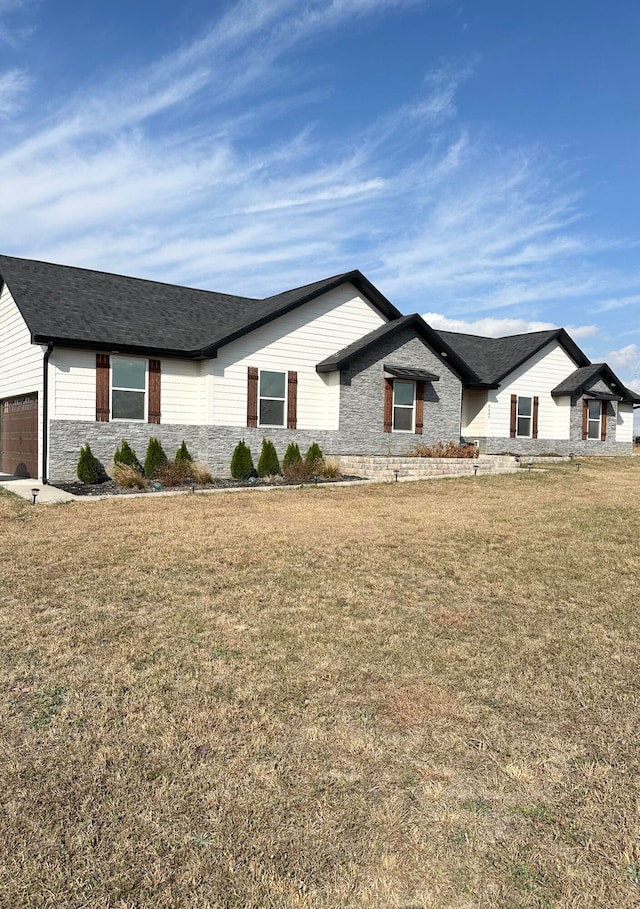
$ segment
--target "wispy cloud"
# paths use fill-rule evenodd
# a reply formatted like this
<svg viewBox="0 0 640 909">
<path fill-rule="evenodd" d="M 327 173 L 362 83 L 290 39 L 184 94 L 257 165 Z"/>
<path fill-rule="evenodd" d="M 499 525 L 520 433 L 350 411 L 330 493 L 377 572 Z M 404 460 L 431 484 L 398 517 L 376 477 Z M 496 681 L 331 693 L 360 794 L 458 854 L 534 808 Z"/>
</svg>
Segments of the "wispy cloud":
<svg viewBox="0 0 640 909">
<path fill-rule="evenodd" d="M 4 118 L 15 113 L 19 109 L 22 99 L 28 88 L 29 82 L 26 72 L 18 69 L 13 69 L 0 73 L 0 117 Z"/>
<path fill-rule="evenodd" d="M 607 361 L 614 370 L 618 370 L 625 375 L 631 375 L 635 380 L 640 380 L 640 347 L 636 344 L 629 344 L 617 350 L 610 351 L 607 357 Z"/>
<path fill-rule="evenodd" d="M 592 310 L 594 312 L 608 312 L 630 306 L 638 306 L 640 303 L 640 294 L 634 294 L 630 295 L 607 299 L 596 303 Z M 640 281 L 640 276 L 638 280 Z"/>
<path fill-rule="evenodd" d="M 450 318 L 441 313 L 433 312 L 426 312 L 423 317 L 432 327 L 440 330 L 456 332 L 496 338 L 516 334 L 550 330 L 560 327 L 564 327 L 572 337 L 579 339 L 593 337 L 599 333 L 599 328 L 595 325 L 572 326 L 559 326 L 552 322 L 539 321 L 505 317 L 485 317 L 475 320 L 469 320 Z"/>
</svg>

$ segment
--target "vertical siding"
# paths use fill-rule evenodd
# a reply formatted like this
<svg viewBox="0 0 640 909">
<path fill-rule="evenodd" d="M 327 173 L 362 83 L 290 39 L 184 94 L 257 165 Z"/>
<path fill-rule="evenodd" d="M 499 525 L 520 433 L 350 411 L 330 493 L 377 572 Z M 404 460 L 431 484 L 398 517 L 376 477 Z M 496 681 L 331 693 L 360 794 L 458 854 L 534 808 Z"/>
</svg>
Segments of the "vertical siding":
<svg viewBox="0 0 640 909">
<path fill-rule="evenodd" d="M 631 443 L 633 439 L 633 405 L 626 403 L 619 403 L 617 408 L 616 431 L 616 442 L 627 442 Z"/>
<path fill-rule="evenodd" d="M 209 367 L 213 389 L 211 421 L 214 425 L 246 426 L 247 366 L 285 371 L 295 369 L 298 373 L 298 429 L 337 429 L 339 422 L 339 385 L 332 374 L 319 375 L 315 369 L 317 363 L 382 325 L 386 320 L 352 285 L 346 284 L 252 332 L 222 349 L 217 359 L 210 361 Z"/>
<path fill-rule="evenodd" d="M 202 363 L 187 360 L 163 359 L 161 363 L 161 424 L 202 425 L 205 421 L 205 415 L 203 403 L 205 396 L 205 380 L 202 375 Z"/>
<path fill-rule="evenodd" d="M 576 364 L 555 339 L 504 380 L 499 389 L 489 391 L 490 416 L 487 436 L 509 439 L 510 433 L 510 399 L 512 394 L 539 398 L 538 439 L 570 439 L 570 409 L 562 399 L 556 400 L 551 395 L 551 390 L 576 369 Z"/>
<path fill-rule="evenodd" d="M 43 406 L 42 393 L 43 357 L 45 348 L 31 343 L 30 331 L 18 309 L 8 287 L 3 285 L 0 292 L 0 399 L 34 392 L 38 394 L 38 470 L 41 471 L 42 447 L 42 414 Z"/>
</svg>

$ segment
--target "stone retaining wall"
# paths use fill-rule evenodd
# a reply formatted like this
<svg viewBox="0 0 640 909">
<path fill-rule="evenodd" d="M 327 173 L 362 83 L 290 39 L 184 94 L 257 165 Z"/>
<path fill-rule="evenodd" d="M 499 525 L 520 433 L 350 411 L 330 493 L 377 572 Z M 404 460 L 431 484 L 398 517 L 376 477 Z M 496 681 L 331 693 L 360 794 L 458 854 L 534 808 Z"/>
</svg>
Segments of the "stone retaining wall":
<svg viewBox="0 0 640 909">
<path fill-rule="evenodd" d="M 341 455 L 339 459 L 342 472 L 348 474 L 370 479 L 379 479 L 393 481 L 397 478 L 394 471 L 398 470 L 398 478 L 426 479 L 439 476 L 473 476 L 476 465 L 478 475 L 518 470 L 518 463 L 515 458 L 508 456 L 481 456 L 475 459 L 455 458 L 416 458 L 380 456 L 376 457 Z"/>
</svg>

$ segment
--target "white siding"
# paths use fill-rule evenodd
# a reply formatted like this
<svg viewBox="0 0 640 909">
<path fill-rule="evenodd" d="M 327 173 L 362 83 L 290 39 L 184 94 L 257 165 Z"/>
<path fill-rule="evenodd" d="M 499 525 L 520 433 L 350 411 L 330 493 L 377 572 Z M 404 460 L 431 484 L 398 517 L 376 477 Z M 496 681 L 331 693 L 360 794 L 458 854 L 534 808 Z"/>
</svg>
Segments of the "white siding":
<svg viewBox="0 0 640 909">
<path fill-rule="evenodd" d="M 3 285 L 0 294 L 0 399 L 36 392 L 38 396 L 38 469 L 41 470 L 42 440 L 42 417 L 43 403 L 42 398 L 43 356 L 46 348 L 32 344 L 30 332 L 16 305 L 8 287 Z"/>
<path fill-rule="evenodd" d="M 339 411 L 339 377 L 335 374 L 317 374 L 315 367 L 322 360 L 382 325 L 387 320 L 350 284 L 345 284 L 256 330 L 221 349 L 217 359 L 210 361 L 209 368 L 213 384 L 211 422 L 216 425 L 246 426 L 247 409 L 247 366 L 281 371 L 294 370 L 298 372 L 297 427 L 301 429 L 338 429 Z"/>
<path fill-rule="evenodd" d="M 576 369 L 576 364 L 555 339 L 502 381 L 499 389 L 489 391 L 489 425 L 487 435 L 491 437 L 510 438 L 510 403 L 512 394 L 539 398 L 538 439 L 570 439 L 570 407 L 568 398 L 554 399 L 551 395 L 551 390 Z"/>
<path fill-rule="evenodd" d="M 633 438 L 633 405 L 626 403 L 618 403 L 617 408 L 616 435 L 616 442 L 632 442 Z"/>
<path fill-rule="evenodd" d="M 69 420 L 95 421 L 96 407 L 96 352 L 55 348 L 50 359 L 50 419 Z"/>
<path fill-rule="evenodd" d="M 173 360 L 163 359 L 161 363 L 161 424 L 183 424 L 196 425 L 203 424 L 206 418 L 205 401 L 205 380 L 202 376 L 202 365 L 200 361 Z"/>
<path fill-rule="evenodd" d="M 463 390 L 462 403 L 462 418 L 461 435 L 468 439 L 478 438 L 487 436 L 488 422 L 488 400 L 486 391 L 476 390 Z"/>
<path fill-rule="evenodd" d="M 56 348 L 50 360 L 51 368 L 50 378 L 51 390 L 51 419 L 62 420 L 95 421 L 96 395 L 96 355 L 94 351 L 73 350 Z M 202 376 L 202 363 L 171 359 L 162 359 L 161 364 L 161 420 L 163 424 L 202 424 L 205 419 L 204 380 Z"/>
</svg>

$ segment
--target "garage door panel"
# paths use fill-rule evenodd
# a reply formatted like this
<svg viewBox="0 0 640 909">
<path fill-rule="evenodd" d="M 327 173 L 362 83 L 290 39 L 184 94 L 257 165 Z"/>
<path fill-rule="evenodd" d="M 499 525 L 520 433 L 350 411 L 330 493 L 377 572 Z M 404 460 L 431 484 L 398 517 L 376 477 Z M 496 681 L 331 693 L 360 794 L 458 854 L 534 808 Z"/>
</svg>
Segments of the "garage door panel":
<svg viewBox="0 0 640 909">
<path fill-rule="evenodd" d="M 38 435 L 38 413 L 37 394 L 34 393 L 0 401 L 0 468 L 1 472 L 27 477 L 37 477 Z"/>
</svg>

